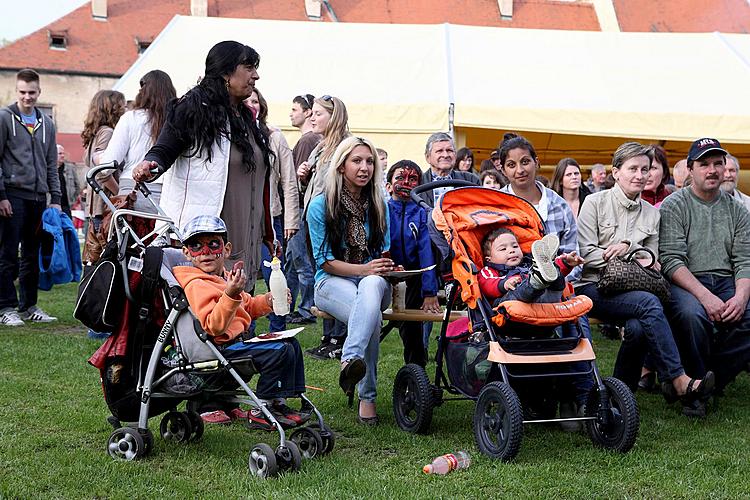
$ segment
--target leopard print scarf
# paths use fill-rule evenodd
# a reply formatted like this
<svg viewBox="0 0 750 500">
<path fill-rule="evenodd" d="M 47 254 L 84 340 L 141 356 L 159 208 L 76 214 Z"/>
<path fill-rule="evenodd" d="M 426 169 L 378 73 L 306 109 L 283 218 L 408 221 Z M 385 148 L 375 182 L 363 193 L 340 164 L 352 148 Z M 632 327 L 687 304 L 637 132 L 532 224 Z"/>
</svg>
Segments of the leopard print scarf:
<svg viewBox="0 0 750 500">
<path fill-rule="evenodd" d="M 341 199 L 344 210 L 345 224 L 345 238 L 346 246 L 344 250 L 344 260 L 349 263 L 357 264 L 361 264 L 369 254 L 367 247 L 367 237 L 365 229 L 365 220 L 368 207 L 368 199 L 357 199 L 344 187 L 341 192 Z"/>
</svg>

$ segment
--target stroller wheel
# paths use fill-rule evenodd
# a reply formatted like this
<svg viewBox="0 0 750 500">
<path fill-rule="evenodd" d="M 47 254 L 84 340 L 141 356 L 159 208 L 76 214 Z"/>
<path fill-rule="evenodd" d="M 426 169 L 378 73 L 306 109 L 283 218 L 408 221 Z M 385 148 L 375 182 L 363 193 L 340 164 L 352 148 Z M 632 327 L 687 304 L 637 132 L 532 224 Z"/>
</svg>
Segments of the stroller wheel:
<svg viewBox="0 0 750 500">
<path fill-rule="evenodd" d="M 607 377 L 603 381 L 607 394 L 603 399 L 597 386 L 593 387 L 589 394 L 585 410 L 585 417 L 597 417 L 597 419 L 586 421 L 586 429 L 593 443 L 598 446 L 624 453 L 630 450 L 635 443 L 639 430 L 639 410 L 636 400 L 629 388 L 621 381 L 613 377 Z"/>
<path fill-rule="evenodd" d="M 190 410 L 184 412 L 188 417 L 192 425 L 192 434 L 190 438 L 191 441 L 196 441 L 200 439 L 203 435 L 205 426 L 203 420 L 197 412 Z"/>
<path fill-rule="evenodd" d="M 272 477 L 278 474 L 279 471 L 275 455 L 271 447 L 264 443 L 258 443 L 252 447 L 249 456 L 249 470 L 252 475 L 262 478 Z"/>
<path fill-rule="evenodd" d="M 148 429 L 144 432 L 139 432 L 144 442 L 144 452 L 143 456 L 148 456 L 151 452 L 153 448 L 154 442 L 154 437 L 152 431 Z"/>
<path fill-rule="evenodd" d="M 143 437 L 137 430 L 128 427 L 124 427 L 115 430 L 109 437 L 107 450 L 110 456 L 115 459 L 129 461 L 135 460 L 141 458 L 145 455 L 146 449 Z"/>
<path fill-rule="evenodd" d="M 189 417 L 186 413 L 170 411 L 162 418 L 160 425 L 160 433 L 163 439 L 167 441 L 173 441 L 179 443 L 184 443 L 189 441 L 190 437 L 193 432 L 193 428 Z"/>
<path fill-rule="evenodd" d="M 413 433 L 424 433 L 428 431 L 431 422 L 433 406 L 432 391 L 425 369 L 417 364 L 408 364 L 400 369 L 395 378 L 393 392 L 393 410 L 396 423 L 402 430 Z"/>
<path fill-rule="evenodd" d="M 323 449 L 323 442 L 320 434 L 313 427 L 303 427 L 296 430 L 291 434 L 290 438 L 297 446 L 303 459 L 311 459 L 321 454 Z"/>
<path fill-rule="evenodd" d="M 281 471 L 289 471 L 293 472 L 300 469 L 302 460 L 299 449 L 293 441 L 285 441 L 283 446 L 277 447 L 275 453 L 276 457 L 276 461 Z"/>
<path fill-rule="evenodd" d="M 505 461 L 510 461 L 516 456 L 520 448 L 523 434 L 523 413 L 520 401 L 514 390 L 507 384 L 500 382 L 491 382 L 480 391 L 475 410 L 473 423 L 475 439 L 479 450 L 487 456 Z"/>
<path fill-rule="evenodd" d="M 335 444 L 335 436 L 331 428 L 324 424 L 318 424 L 318 432 L 321 438 L 322 442 L 322 448 L 320 452 L 321 455 L 326 455 L 331 452 L 334 448 Z"/>
</svg>

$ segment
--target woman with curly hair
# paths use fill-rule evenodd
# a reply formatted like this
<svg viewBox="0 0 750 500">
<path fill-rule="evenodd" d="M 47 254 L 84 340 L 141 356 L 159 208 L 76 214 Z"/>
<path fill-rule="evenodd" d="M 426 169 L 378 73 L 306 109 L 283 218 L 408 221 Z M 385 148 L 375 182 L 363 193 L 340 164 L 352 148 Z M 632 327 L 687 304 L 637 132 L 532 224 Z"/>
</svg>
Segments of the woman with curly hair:
<svg viewBox="0 0 750 500">
<path fill-rule="evenodd" d="M 198 215 L 220 216 L 225 222 L 234 245 L 227 264 L 230 269 L 236 261 L 242 261 L 247 274 L 254 277 L 259 268 L 263 241 L 272 248 L 274 236 L 271 221 L 269 178 L 271 153 L 268 144 L 268 139 L 257 125 L 253 112 L 242 102 L 252 94 L 258 75 L 259 55 L 253 48 L 234 41 L 223 41 L 213 46 L 207 55 L 204 75 L 199 84 L 178 99 L 170 111 L 156 143 L 133 172 L 135 182 L 153 180 L 153 168 L 165 173 L 160 206 L 179 228 Z M 245 291 L 252 292 L 255 282 L 249 279 Z"/>
<path fill-rule="evenodd" d="M 358 421 L 368 426 L 378 423 L 375 410 L 377 371 L 382 313 L 390 302 L 390 286 L 382 275 L 392 270 L 394 266 L 392 259 L 382 257 L 390 248 L 389 219 L 388 210 L 378 180 L 383 177 L 375 146 L 369 141 L 355 136 L 343 140 L 333 153 L 325 181 L 324 192 L 313 199 L 308 208 L 307 217 L 313 254 L 317 266 L 315 292 L 315 303 L 337 319 L 348 324 L 349 333 L 343 347 L 339 384 L 352 403 L 356 384 L 360 399 Z"/>
<path fill-rule="evenodd" d="M 104 152 L 112 137 L 114 129 L 126 109 L 126 103 L 124 95 L 117 91 L 103 90 L 96 93 L 91 100 L 81 136 L 84 149 L 84 164 L 89 169 L 101 163 Z M 98 260 L 102 250 L 100 240 L 95 236 L 99 232 L 104 210 L 104 203 L 98 196 L 94 196 L 91 188 L 86 188 L 86 195 L 87 206 L 86 213 L 88 228 L 83 257 L 84 262 L 92 262 Z M 97 179 L 104 188 L 106 195 L 111 196 L 117 194 L 119 188 L 115 172 L 108 170 L 97 175 Z"/>
<path fill-rule="evenodd" d="M 103 163 L 113 161 L 120 162 L 119 195 L 126 195 L 132 191 L 135 184 L 132 177 L 133 170 L 157 140 L 167 116 L 167 106 L 176 96 L 175 89 L 168 74 L 160 70 L 154 70 L 145 74 L 140 81 L 140 89 L 135 99 L 133 110 L 126 112 L 119 121 L 113 132 L 112 137 L 102 158 Z M 142 199 L 142 194 L 137 193 L 138 197 L 134 209 L 147 212 L 155 212 L 153 206 Z M 161 179 L 157 179 L 150 187 L 153 201 L 158 204 L 161 192 Z"/>
</svg>

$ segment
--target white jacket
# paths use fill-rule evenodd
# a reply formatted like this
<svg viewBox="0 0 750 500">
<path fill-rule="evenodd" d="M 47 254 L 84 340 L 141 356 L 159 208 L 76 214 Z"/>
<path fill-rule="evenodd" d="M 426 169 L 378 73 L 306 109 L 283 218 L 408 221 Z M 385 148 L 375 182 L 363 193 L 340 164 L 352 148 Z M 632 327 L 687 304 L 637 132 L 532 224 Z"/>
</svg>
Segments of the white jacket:
<svg viewBox="0 0 750 500">
<path fill-rule="evenodd" d="M 211 162 L 209 163 L 204 152 L 192 157 L 180 156 L 169 170 L 163 175 L 163 185 L 160 202 L 160 206 L 173 221 L 178 228 L 182 228 L 188 221 L 199 215 L 212 215 L 220 217 L 222 209 L 226 190 L 229 162 L 230 140 L 222 135 L 219 145 L 213 143 L 211 153 Z"/>
</svg>

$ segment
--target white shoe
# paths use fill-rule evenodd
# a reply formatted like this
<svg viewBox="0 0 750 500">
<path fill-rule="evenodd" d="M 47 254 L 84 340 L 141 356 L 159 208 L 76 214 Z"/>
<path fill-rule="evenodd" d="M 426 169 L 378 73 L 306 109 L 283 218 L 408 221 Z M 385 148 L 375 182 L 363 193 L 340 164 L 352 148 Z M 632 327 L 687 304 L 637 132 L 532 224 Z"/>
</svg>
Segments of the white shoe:
<svg viewBox="0 0 750 500">
<path fill-rule="evenodd" d="M 57 318 L 49 315 L 37 306 L 32 306 L 26 311 L 20 312 L 21 319 L 28 321 L 46 323 L 57 321 Z"/>
<path fill-rule="evenodd" d="M 547 286 L 558 278 L 559 272 L 554 262 L 559 246 L 559 238 L 555 234 L 550 234 L 532 243 L 532 256 L 533 260 L 532 269 L 532 273 L 537 279 L 542 284 Z"/>
<path fill-rule="evenodd" d="M 17 311 L 13 309 L 7 309 L 0 313 L 0 325 L 11 326 L 21 326 L 25 325 L 24 321 L 20 317 Z"/>
</svg>

